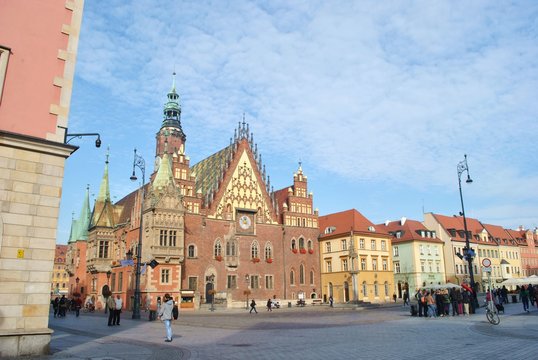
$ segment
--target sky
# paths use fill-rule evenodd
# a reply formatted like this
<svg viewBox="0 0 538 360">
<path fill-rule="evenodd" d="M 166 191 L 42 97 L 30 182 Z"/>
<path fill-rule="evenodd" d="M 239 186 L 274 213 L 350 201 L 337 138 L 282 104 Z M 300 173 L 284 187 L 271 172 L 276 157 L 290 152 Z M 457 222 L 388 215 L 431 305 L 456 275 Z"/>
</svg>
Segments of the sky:
<svg viewBox="0 0 538 360">
<path fill-rule="evenodd" d="M 457 166 L 466 156 L 473 184 L 462 183 L 466 216 L 510 228 L 538 226 L 538 19 L 538 2 L 534 1 L 245 1 L 213 1 L 93 0 L 85 3 L 69 119 L 70 133 L 99 132 L 104 145 L 97 149 L 92 138 L 73 139 L 70 143 L 81 147 L 66 162 L 57 243 L 67 243 L 72 216 L 79 217 L 87 183 L 93 205 L 104 171 L 105 153 L 110 148 L 109 179 L 113 203 L 137 188 L 141 182 L 131 182 L 134 147 L 145 158 L 147 179 L 153 170 L 156 132 L 160 129 L 165 98 L 172 85 L 174 71 L 182 110 L 181 125 L 187 137 L 186 150 L 192 165 L 227 146 L 244 113 L 275 190 L 290 186 L 300 161 L 320 216 L 354 208 L 375 223 L 406 218 L 423 221 L 423 211 L 453 216 L 461 211 Z"/>
</svg>

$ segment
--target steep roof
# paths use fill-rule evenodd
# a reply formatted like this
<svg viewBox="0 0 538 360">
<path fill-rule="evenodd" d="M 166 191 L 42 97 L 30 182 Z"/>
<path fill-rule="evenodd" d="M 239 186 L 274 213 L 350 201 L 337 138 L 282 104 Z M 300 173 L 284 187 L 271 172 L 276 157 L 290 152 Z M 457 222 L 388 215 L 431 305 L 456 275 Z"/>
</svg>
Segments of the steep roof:
<svg viewBox="0 0 538 360">
<path fill-rule="evenodd" d="M 407 219 L 403 220 L 392 221 L 384 224 L 376 225 L 376 229 L 378 228 L 388 233 L 393 235 L 392 244 L 413 241 L 420 241 L 436 243 L 443 243 L 443 241 L 436 237 L 421 236 L 423 232 L 425 235 L 429 233 L 431 234 L 431 230 L 427 229 L 421 222 L 414 220 Z M 401 236 L 396 238 L 396 232 L 401 231 Z"/>
<path fill-rule="evenodd" d="M 227 162 L 231 152 L 233 145 L 230 145 L 202 160 L 191 167 L 191 174 L 196 173 L 196 193 L 200 192 L 205 195 L 214 189 L 218 189 L 218 184 L 222 172 L 227 169 Z"/>
<path fill-rule="evenodd" d="M 439 223 L 448 233 L 452 229 L 456 231 L 455 235 L 451 234 L 453 240 L 463 241 L 467 240 L 465 238 L 463 217 L 459 216 L 448 216 L 437 214 L 432 213 L 433 216 Z M 469 239 L 469 241 L 473 243 L 477 243 L 477 241 L 472 235 L 473 233 L 476 234 L 482 231 L 483 227 L 478 220 L 471 218 L 466 217 L 467 225 L 467 230 L 472 233 Z"/>
<path fill-rule="evenodd" d="M 387 235 L 388 233 L 383 230 L 376 228 L 374 224 L 355 209 L 352 209 L 340 212 L 322 216 L 320 216 L 318 220 L 320 228 L 323 234 L 322 238 L 330 235 L 348 233 L 353 230 L 355 232 L 366 232 Z M 329 227 L 334 229 L 329 233 L 325 233 Z"/>
<path fill-rule="evenodd" d="M 509 233 L 507 233 L 503 227 L 497 225 L 487 224 L 483 224 L 483 225 L 487 232 L 488 232 L 498 245 L 511 245 L 511 239 Z"/>
</svg>

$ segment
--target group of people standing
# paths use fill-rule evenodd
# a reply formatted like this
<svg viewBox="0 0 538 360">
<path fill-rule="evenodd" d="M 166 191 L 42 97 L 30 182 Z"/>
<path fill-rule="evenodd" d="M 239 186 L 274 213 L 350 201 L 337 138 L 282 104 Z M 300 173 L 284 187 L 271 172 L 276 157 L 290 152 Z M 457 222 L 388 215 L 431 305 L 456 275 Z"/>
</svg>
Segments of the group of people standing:
<svg viewBox="0 0 538 360">
<path fill-rule="evenodd" d="M 55 318 L 60 317 L 58 318 L 65 317 L 68 311 L 75 311 L 77 318 L 79 315 L 82 302 L 79 296 L 72 299 L 69 299 L 62 295 L 61 298 L 56 297 L 55 299 L 51 300 L 51 304 L 53 308 Z"/>
<path fill-rule="evenodd" d="M 468 290 L 464 288 L 453 288 L 449 289 L 426 290 L 426 289 L 418 290 L 415 296 L 418 302 L 418 316 L 427 318 L 436 317 L 444 317 L 452 314 L 452 316 L 467 315 L 474 313 L 473 294 Z"/>
<path fill-rule="evenodd" d="M 519 300 L 523 305 L 523 309 L 525 312 L 529 312 L 529 302 L 531 306 L 538 306 L 538 285 L 527 284 L 527 285 L 517 286 L 515 291 L 518 294 Z M 501 288 L 493 289 L 492 291 L 493 299 L 496 304 L 501 304 L 508 303 L 508 289 L 504 286 Z M 513 296 L 517 296 L 514 293 Z"/>
</svg>

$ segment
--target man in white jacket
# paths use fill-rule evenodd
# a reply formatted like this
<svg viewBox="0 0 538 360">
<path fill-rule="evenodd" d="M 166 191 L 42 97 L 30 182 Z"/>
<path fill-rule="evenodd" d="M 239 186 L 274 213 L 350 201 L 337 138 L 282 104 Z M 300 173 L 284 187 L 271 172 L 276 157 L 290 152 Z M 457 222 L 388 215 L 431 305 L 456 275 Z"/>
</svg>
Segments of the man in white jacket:
<svg viewBox="0 0 538 360">
<path fill-rule="evenodd" d="M 171 329 L 172 313 L 174 304 L 173 300 L 167 292 L 164 296 L 164 302 L 159 311 L 158 315 L 160 319 L 164 322 L 166 330 L 166 338 L 165 342 L 172 342 L 172 327 Z"/>
</svg>

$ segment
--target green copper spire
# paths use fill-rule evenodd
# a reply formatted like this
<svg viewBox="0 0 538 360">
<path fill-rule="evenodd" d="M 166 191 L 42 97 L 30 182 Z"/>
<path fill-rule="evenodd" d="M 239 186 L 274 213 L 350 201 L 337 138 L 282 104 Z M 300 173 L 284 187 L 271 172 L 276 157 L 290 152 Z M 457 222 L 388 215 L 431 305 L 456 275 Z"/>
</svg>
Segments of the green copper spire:
<svg viewBox="0 0 538 360">
<path fill-rule="evenodd" d="M 87 185 L 86 192 L 81 211 L 79 218 L 77 222 L 78 228 L 78 236 L 77 240 L 82 240 L 86 241 L 88 238 L 88 227 L 89 229 L 91 215 L 89 203 L 89 185 Z"/>
<path fill-rule="evenodd" d="M 157 173 L 153 181 L 152 186 L 154 190 L 163 189 L 167 187 L 170 183 L 174 184 L 171 163 L 169 155 L 168 156 L 167 142 L 165 142 L 165 150 L 158 169 Z"/>
<path fill-rule="evenodd" d="M 88 237 L 88 230 L 90 223 L 90 218 L 91 216 L 89 204 L 89 184 L 86 189 L 86 192 L 81 211 L 80 215 L 78 220 L 72 219 L 72 221 L 69 243 L 75 242 L 80 240 L 87 241 Z"/>
<path fill-rule="evenodd" d="M 109 160 L 108 162 L 109 154 L 109 148 L 107 148 L 106 158 L 105 165 L 105 169 L 104 173 L 100 187 L 99 193 L 97 199 L 98 202 L 104 202 L 108 200 L 110 203 L 110 192 L 109 187 L 108 170 L 108 166 Z"/>
<path fill-rule="evenodd" d="M 163 113 L 164 117 L 161 128 L 166 127 L 174 127 L 179 129 L 180 135 L 185 142 L 186 137 L 182 130 L 181 125 L 181 108 L 179 104 L 179 96 L 176 91 L 175 78 L 176 73 L 174 71 L 173 76 L 173 80 L 172 87 L 170 91 L 167 96 L 168 100 L 164 106 Z"/>
</svg>

